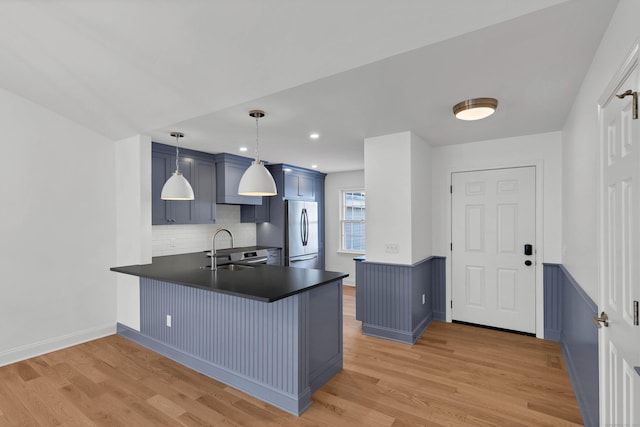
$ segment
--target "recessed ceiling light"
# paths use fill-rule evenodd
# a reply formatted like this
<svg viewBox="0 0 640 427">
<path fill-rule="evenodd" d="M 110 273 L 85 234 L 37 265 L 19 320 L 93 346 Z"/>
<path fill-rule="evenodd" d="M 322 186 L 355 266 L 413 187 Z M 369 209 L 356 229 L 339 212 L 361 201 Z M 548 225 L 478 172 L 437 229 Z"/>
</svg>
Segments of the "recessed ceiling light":
<svg viewBox="0 0 640 427">
<path fill-rule="evenodd" d="M 315 169 L 316 168 L 319 166 L 317 164 L 314 164 L 310 166 Z"/>
<path fill-rule="evenodd" d="M 477 98 L 473 99 L 468 99 L 457 104 L 453 107 L 453 111 L 456 118 L 469 121 L 483 119 L 493 114 L 497 108 L 498 102 L 496 98 Z"/>
<path fill-rule="evenodd" d="M 311 133 L 309 136 L 310 139 L 314 139 L 315 140 L 319 138 L 320 137 L 319 133 Z"/>
<path fill-rule="evenodd" d="M 248 151 L 248 148 L 243 146 L 244 147 L 240 147 L 239 150 L 239 151 L 244 152 Z"/>
</svg>

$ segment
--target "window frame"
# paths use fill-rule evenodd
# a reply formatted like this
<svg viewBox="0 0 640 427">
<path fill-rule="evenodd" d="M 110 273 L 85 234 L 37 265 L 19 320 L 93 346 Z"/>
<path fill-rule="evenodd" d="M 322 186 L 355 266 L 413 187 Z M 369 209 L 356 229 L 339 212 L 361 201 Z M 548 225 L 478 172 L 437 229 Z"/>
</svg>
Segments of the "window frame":
<svg viewBox="0 0 640 427">
<path fill-rule="evenodd" d="M 366 249 L 361 250 L 351 249 L 346 249 L 345 246 L 346 241 L 345 224 L 349 223 L 360 224 L 366 224 L 366 198 L 365 189 L 360 187 L 355 188 L 349 188 L 341 189 L 340 194 L 340 200 L 339 207 L 340 205 L 339 220 L 338 253 L 355 254 L 362 255 L 366 254 Z M 365 219 L 358 220 L 348 219 L 345 218 L 346 208 L 346 197 L 348 193 L 362 193 L 365 197 Z M 365 249 L 366 247 L 366 234 L 365 236 Z"/>
</svg>

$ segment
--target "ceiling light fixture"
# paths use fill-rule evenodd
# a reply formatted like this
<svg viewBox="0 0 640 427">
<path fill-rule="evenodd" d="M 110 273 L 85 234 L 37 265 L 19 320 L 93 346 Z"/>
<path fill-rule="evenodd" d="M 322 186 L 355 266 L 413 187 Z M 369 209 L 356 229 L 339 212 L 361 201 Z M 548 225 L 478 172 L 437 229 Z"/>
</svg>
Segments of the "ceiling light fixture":
<svg viewBox="0 0 640 427">
<path fill-rule="evenodd" d="M 319 138 L 320 137 L 319 133 L 311 133 L 309 136 L 309 138 L 315 140 Z"/>
<path fill-rule="evenodd" d="M 248 148 L 243 146 L 239 148 L 239 151 L 244 152 L 248 151 Z"/>
<path fill-rule="evenodd" d="M 314 164 L 310 166 L 314 169 L 315 169 L 319 166 L 316 164 Z"/>
<path fill-rule="evenodd" d="M 256 142 L 255 159 L 250 166 L 244 173 L 239 183 L 238 194 L 246 196 L 272 196 L 277 194 L 276 186 L 273 178 L 260 159 L 259 154 L 259 130 L 258 119 L 266 116 L 263 110 L 251 110 L 248 115 L 256 119 Z"/>
<path fill-rule="evenodd" d="M 457 104 L 453 107 L 453 111 L 456 118 L 469 121 L 483 119 L 493 114 L 497 108 L 499 102 L 494 98 L 475 98 L 463 101 Z"/>
<path fill-rule="evenodd" d="M 184 137 L 184 134 L 180 132 L 171 132 L 171 136 L 176 138 L 176 169 L 171 176 L 165 183 L 161 192 L 161 200 L 194 200 L 194 192 L 188 181 L 179 170 L 179 138 Z"/>
</svg>

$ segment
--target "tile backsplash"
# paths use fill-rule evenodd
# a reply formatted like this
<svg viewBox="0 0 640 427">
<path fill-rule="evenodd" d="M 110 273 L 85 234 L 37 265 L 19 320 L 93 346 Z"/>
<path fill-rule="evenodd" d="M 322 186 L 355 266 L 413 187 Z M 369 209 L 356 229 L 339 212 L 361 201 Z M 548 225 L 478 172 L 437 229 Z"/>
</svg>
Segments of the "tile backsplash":
<svg viewBox="0 0 640 427">
<path fill-rule="evenodd" d="M 217 204 L 216 209 L 216 224 L 164 225 L 153 225 L 152 230 L 152 256 L 171 255 L 201 251 L 211 248 L 211 238 L 216 229 L 223 227 L 229 229 L 234 235 L 234 246 L 238 247 L 245 246 L 252 246 L 256 244 L 256 226 L 252 223 L 240 223 L 240 205 L 223 205 Z M 226 233 L 221 233 L 217 239 L 218 248 L 226 248 L 231 246 L 230 239 Z"/>
</svg>

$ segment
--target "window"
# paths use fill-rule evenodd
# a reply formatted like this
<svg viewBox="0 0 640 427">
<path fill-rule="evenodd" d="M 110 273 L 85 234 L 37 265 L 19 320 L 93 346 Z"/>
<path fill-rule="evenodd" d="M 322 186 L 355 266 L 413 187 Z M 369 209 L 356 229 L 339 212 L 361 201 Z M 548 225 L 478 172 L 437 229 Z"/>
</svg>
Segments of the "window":
<svg viewBox="0 0 640 427">
<path fill-rule="evenodd" d="M 341 218 L 341 241 L 340 250 L 348 252 L 357 252 L 364 253 L 366 245 L 365 242 L 365 194 L 364 190 L 342 190 Z"/>
</svg>

